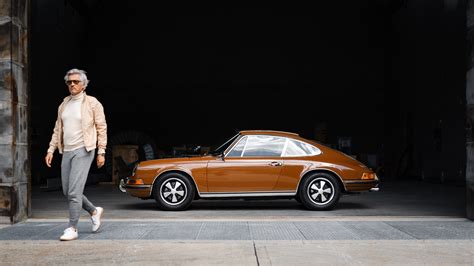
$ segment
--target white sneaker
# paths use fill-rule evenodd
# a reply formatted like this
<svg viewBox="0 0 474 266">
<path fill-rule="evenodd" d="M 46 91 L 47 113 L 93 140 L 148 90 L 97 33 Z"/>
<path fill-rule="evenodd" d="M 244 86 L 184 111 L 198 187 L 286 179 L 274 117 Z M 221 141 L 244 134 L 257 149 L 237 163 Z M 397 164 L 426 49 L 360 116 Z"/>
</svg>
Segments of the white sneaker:
<svg viewBox="0 0 474 266">
<path fill-rule="evenodd" d="M 96 210 L 96 214 L 91 216 L 92 226 L 92 232 L 96 232 L 100 229 L 101 223 L 101 217 L 104 211 L 105 210 L 101 207 L 97 207 Z"/>
<path fill-rule="evenodd" d="M 78 234 L 77 229 L 75 229 L 71 227 L 65 229 L 62 236 L 60 238 L 61 241 L 67 241 L 74 240 L 78 238 Z"/>
</svg>

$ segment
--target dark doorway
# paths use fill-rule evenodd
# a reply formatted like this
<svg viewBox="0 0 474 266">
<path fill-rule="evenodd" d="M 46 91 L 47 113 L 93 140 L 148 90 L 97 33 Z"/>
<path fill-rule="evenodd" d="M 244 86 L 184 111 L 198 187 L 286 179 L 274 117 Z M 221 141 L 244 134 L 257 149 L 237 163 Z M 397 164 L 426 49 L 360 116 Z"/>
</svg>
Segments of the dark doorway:
<svg viewBox="0 0 474 266">
<path fill-rule="evenodd" d="M 242 8 L 226 7 L 172 7 L 150 2 L 123 1 L 119 2 L 70 0 L 65 1 L 33 1 L 32 6 L 31 69 L 32 179 L 34 184 L 41 184 L 58 171 L 58 162 L 53 170 L 46 169 L 42 160 L 51 135 L 57 106 L 67 94 L 62 78 L 68 69 L 75 67 L 85 69 L 91 82 L 87 91 L 104 103 L 110 137 L 134 130 L 152 139 L 156 157 L 171 155 L 174 147 L 211 146 L 219 144 L 240 129 L 269 129 L 296 132 L 304 137 L 321 141 L 332 147 L 342 149 L 376 169 L 384 183 L 403 179 L 464 186 L 465 155 L 464 151 L 465 83 L 465 7 L 461 2 L 433 1 L 343 1 L 316 4 L 310 7 L 295 6 Z M 91 169 L 93 173 L 104 174 L 106 170 Z"/>
</svg>

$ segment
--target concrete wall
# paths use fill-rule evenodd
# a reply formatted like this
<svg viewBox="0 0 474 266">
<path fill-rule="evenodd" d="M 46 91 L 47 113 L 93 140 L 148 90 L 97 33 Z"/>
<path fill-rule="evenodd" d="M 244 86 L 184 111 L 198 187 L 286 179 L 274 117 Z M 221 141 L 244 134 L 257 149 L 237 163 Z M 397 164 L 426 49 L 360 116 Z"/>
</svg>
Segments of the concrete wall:
<svg viewBox="0 0 474 266">
<path fill-rule="evenodd" d="M 29 0 L 0 0 L 0 222 L 16 222 L 26 219 L 30 211 L 30 175 L 29 142 L 28 129 L 29 125 L 28 84 L 28 18 Z"/>
</svg>

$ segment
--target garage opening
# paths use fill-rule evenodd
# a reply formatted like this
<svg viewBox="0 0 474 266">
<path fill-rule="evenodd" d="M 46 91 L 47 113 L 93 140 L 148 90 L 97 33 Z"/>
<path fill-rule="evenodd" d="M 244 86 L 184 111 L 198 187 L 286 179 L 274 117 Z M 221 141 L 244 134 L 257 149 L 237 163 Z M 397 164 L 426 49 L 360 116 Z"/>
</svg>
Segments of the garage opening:
<svg viewBox="0 0 474 266">
<path fill-rule="evenodd" d="M 152 202 L 131 202 L 127 199 L 115 198 L 118 169 L 127 169 L 133 161 L 190 155 L 196 146 L 212 149 L 240 130 L 263 129 L 294 132 L 344 152 L 371 167 L 380 178 L 382 191 L 377 195 L 363 196 L 368 201 L 384 202 L 384 186 L 392 199 L 385 214 L 401 215 L 398 209 L 414 202 L 423 203 L 421 209 L 409 211 L 407 215 L 444 215 L 465 216 L 466 166 L 466 139 L 465 132 L 466 110 L 466 5 L 457 1 L 346 1 L 334 3 L 320 3 L 308 9 L 298 6 L 247 8 L 223 7 L 172 7 L 154 3 L 123 1 L 120 5 L 98 0 L 68 0 L 64 1 L 32 1 L 31 6 L 31 73 L 30 78 L 31 178 L 34 217 L 36 205 L 41 216 L 39 199 L 58 194 L 60 166 L 58 155 L 51 170 L 44 165 L 44 158 L 54 125 L 58 105 L 68 93 L 63 80 L 66 71 L 75 67 L 86 70 L 91 81 L 86 91 L 100 100 L 104 106 L 108 125 L 109 146 L 107 152 L 107 166 L 101 169 L 92 166 L 87 191 L 95 195 L 111 195 L 118 207 L 152 209 Z M 237 201 L 229 206 L 263 207 L 271 210 L 278 209 L 278 204 L 258 203 L 247 204 Z M 367 201 L 352 205 L 349 200 L 342 208 L 342 213 L 355 211 Z M 226 209 L 225 203 L 198 203 L 197 210 L 212 206 Z M 113 152 L 114 146 L 128 150 L 116 160 Z M 288 208 L 299 208 L 293 203 L 283 203 Z M 366 210 L 369 215 L 375 214 L 375 208 Z M 442 208 L 437 212 L 435 202 Z"/>
</svg>

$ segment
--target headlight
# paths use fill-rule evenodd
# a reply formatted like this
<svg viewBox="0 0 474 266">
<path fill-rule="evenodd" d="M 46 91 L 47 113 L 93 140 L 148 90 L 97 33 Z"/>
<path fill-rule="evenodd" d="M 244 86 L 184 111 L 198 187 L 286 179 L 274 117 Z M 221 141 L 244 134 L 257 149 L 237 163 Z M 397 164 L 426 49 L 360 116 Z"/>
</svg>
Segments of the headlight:
<svg viewBox="0 0 474 266">
<path fill-rule="evenodd" d="M 364 174 L 363 172 L 361 179 L 364 180 L 375 180 L 377 179 L 376 174 L 372 172 L 370 173 L 365 172 Z"/>
</svg>

